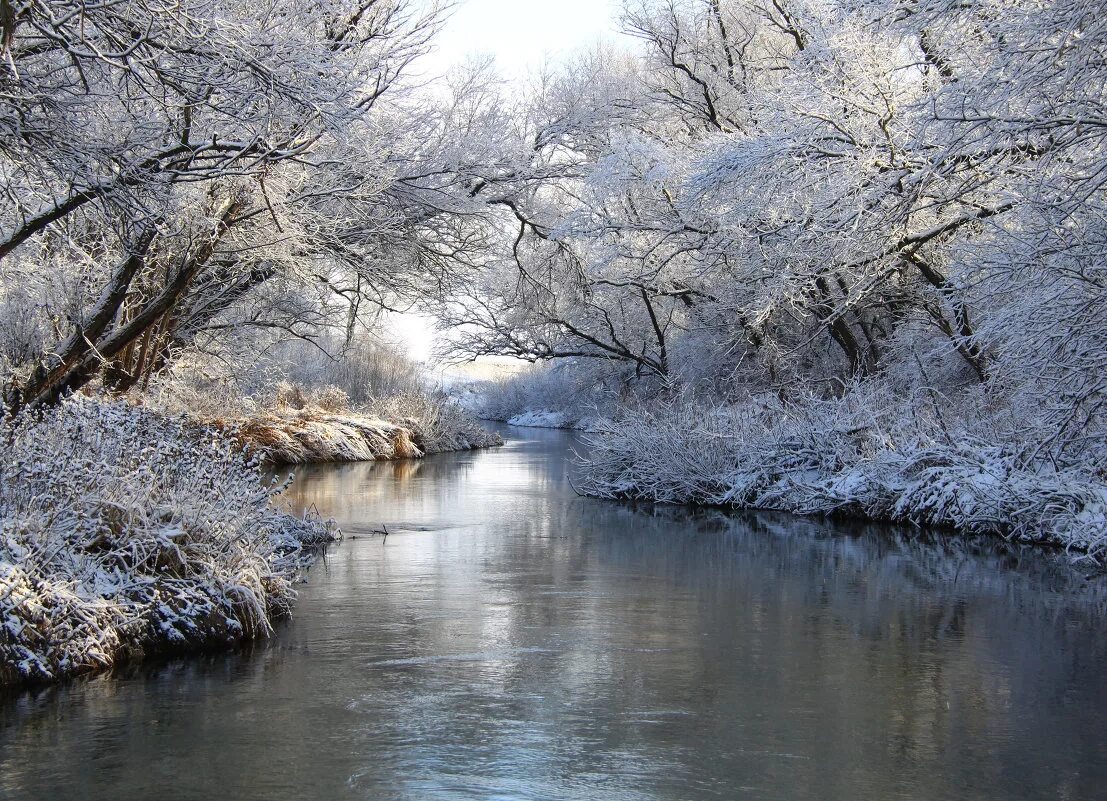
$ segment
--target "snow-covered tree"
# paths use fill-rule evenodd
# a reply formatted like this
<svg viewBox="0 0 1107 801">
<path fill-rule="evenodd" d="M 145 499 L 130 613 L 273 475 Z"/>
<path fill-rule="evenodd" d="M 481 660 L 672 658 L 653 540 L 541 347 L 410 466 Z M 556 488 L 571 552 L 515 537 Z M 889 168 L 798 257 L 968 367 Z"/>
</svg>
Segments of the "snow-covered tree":
<svg viewBox="0 0 1107 801">
<path fill-rule="evenodd" d="M 454 212 L 468 181 L 449 109 L 421 107 L 405 93 L 401 76 L 427 48 L 444 15 L 443 5 L 394 0 L 246 3 L 231 0 L 87 2 L 4 3 L 0 106 L 0 276 L 5 304 L 23 309 L 20 319 L 5 319 L 4 348 L 9 364 L 8 401 L 17 405 L 51 401 L 100 375 L 111 389 L 126 390 L 161 368 L 176 349 L 233 332 L 267 327 L 300 336 L 338 314 L 352 327 L 364 301 L 391 302 L 444 235 L 436 218 Z"/>
<path fill-rule="evenodd" d="M 632 59 L 597 52 L 546 79 L 532 98 L 518 152 L 529 154 L 508 181 L 481 191 L 498 216 L 499 251 L 448 317 L 461 350 L 542 360 L 564 356 L 608 360 L 623 378 L 654 388 L 706 387 L 734 399 L 764 392 L 801 405 L 811 396 L 838 397 L 859 381 L 881 384 L 908 395 L 926 387 L 945 394 L 984 390 L 989 408 L 1009 411 L 1006 437 L 1035 443 L 1025 453 L 1060 464 L 1103 463 L 1107 397 L 1104 192 L 1107 25 L 1092 0 L 862 0 L 648 0 L 627 5 L 624 26 L 642 44 Z"/>
</svg>

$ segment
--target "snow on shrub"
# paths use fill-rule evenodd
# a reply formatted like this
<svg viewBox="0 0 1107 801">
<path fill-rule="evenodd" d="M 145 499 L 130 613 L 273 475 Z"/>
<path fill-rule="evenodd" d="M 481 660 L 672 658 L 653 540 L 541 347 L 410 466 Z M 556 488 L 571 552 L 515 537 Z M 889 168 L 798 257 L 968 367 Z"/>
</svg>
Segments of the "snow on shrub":
<svg viewBox="0 0 1107 801">
<path fill-rule="evenodd" d="M 306 558 L 300 549 L 334 539 L 332 526 L 278 511 L 270 501 L 283 487 L 264 481 L 258 462 L 247 457 L 229 436 L 122 403 L 102 403 L 78 396 L 55 408 L 0 423 L 5 456 L 0 472 L 0 683 L 56 679 L 102 668 L 146 654 L 251 637 L 268 632 L 273 620 L 289 611 L 294 598 L 293 580 Z"/>
<path fill-rule="evenodd" d="M 875 396 L 859 392 L 842 399 L 786 407 L 772 396 L 733 405 L 710 404 L 688 399 L 623 412 L 616 419 L 599 422 L 586 442 L 582 492 L 600 497 L 783 510 L 803 514 L 839 514 L 996 534 L 1017 540 L 1058 544 L 1099 563 L 1107 556 L 1107 488 L 1091 469 L 1059 466 L 1026 458 L 1024 442 L 985 442 L 974 434 L 971 415 L 952 431 L 945 421 L 918 413 L 905 415 Z"/>
<path fill-rule="evenodd" d="M 568 416 L 562 412 L 546 410 L 531 410 L 511 417 L 507 422 L 511 425 L 526 427 L 549 428 L 567 428 L 570 422 Z"/>
<path fill-rule="evenodd" d="M 349 395 L 342 388 L 332 385 L 325 385 L 314 392 L 313 404 L 324 411 L 337 413 L 350 410 L 351 404 Z"/>
</svg>

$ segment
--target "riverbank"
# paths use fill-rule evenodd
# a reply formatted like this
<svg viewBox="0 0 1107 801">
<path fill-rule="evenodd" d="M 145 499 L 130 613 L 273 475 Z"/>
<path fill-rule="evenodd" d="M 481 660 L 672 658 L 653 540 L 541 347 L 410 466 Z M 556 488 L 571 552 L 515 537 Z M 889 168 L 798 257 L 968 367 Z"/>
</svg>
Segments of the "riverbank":
<svg viewBox="0 0 1107 801">
<path fill-rule="evenodd" d="M 244 454 L 239 442 L 226 434 L 121 402 L 105 403 L 78 396 L 38 415 L 0 424 L 8 455 L 0 467 L 0 686 L 54 681 L 106 669 L 153 655 L 225 645 L 267 634 L 276 620 L 289 614 L 296 595 L 294 584 L 319 547 L 339 537 L 333 524 L 279 510 L 277 501 L 285 486 L 263 481 L 261 462 Z"/>
<path fill-rule="evenodd" d="M 731 407 L 680 403 L 648 410 L 628 410 L 616 419 L 603 422 L 586 440 L 583 475 L 577 490 L 594 497 L 729 508 L 747 508 L 905 524 L 964 533 L 994 535 L 1013 541 L 1064 548 L 1076 560 L 1102 567 L 1107 556 L 1107 485 L 1091 469 L 1061 468 L 1027 459 L 1020 442 L 983 441 L 969 428 L 952 432 L 937 425 L 932 431 L 914 421 L 910 428 L 880 417 L 875 407 L 854 409 L 829 403 L 824 415 L 814 411 L 801 418 L 769 401 Z"/>
<path fill-rule="evenodd" d="M 269 392 L 254 396 L 236 394 L 216 404 L 193 393 L 184 397 L 163 392 L 151 400 L 151 406 L 159 412 L 184 415 L 202 426 L 225 432 L 243 447 L 271 465 L 367 461 L 419 458 L 436 453 L 492 447 L 504 444 L 501 436 L 482 427 L 474 415 L 440 392 L 425 390 L 403 392 L 355 404 L 341 388 L 331 385 L 311 387 L 283 381 Z"/>
<path fill-rule="evenodd" d="M 34 417 L 0 423 L 0 433 L 10 445 L 9 457 L 0 468 L 0 686 L 60 680 L 160 654 L 226 645 L 268 634 L 274 621 L 289 614 L 295 599 L 294 584 L 320 547 L 339 536 L 334 526 L 316 518 L 299 517 L 277 509 L 284 486 L 264 483 L 263 465 L 390 460 L 500 445 L 504 441 L 457 407 L 433 398 L 406 398 L 379 405 L 380 416 L 351 408 L 332 392 L 265 411 L 239 408 L 237 416 L 217 418 L 77 396 Z"/>
<path fill-rule="evenodd" d="M 534 428 L 544 428 L 588 432 L 595 430 L 600 423 L 595 415 L 578 416 L 563 411 L 541 410 L 530 410 L 499 421 L 514 426 Z"/>
<path fill-rule="evenodd" d="M 568 409 L 532 409 L 504 416 L 518 407 L 493 394 L 491 403 L 471 402 L 473 408 L 515 426 L 583 431 L 582 476 L 576 490 L 595 498 L 719 508 L 764 510 L 917 526 L 944 531 L 946 535 L 983 534 L 1039 546 L 1065 549 L 1074 559 L 1101 571 L 1107 561 L 1107 484 L 1095 470 L 1033 461 L 1018 434 L 1005 438 L 992 422 L 970 413 L 944 420 L 919 413 L 906 421 L 886 412 L 894 404 L 829 402 L 800 416 L 770 398 L 739 405 L 685 401 L 615 409 L 609 417 Z"/>
<path fill-rule="evenodd" d="M 481 428 L 475 421 L 458 418 L 447 423 L 407 418 L 396 421 L 351 411 L 331 412 L 316 408 L 277 411 L 254 416 L 210 421 L 216 427 L 229 432 L 243 445 L 264 455 L 266 461 L 273 464 L 292 464 L 389 460 L 407 458 L 421 458 L 428 454 L 492 447 L 504 444 L 501 436 Z"/>
</svg>

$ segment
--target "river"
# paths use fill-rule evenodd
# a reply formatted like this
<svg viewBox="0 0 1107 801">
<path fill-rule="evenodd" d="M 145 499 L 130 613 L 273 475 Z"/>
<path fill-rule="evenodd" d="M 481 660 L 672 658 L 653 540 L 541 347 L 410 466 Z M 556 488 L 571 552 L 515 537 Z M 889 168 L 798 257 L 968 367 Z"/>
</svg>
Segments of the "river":
<svg viewBox="0 0 1107 801">
<path fill-rule="evenodd" d="M 572 434 L 505 427 L 506 447 L 415 461 L 301 468 L 291 498 L 339 520 L 348 537 L 311 570 L 292 620 L 254 647 L 148 665 L 0 700 L 0 798 L 97 801 L 200 799 L 664 801 L 710 799 L 865 801 L 963 799 L 1100 801 L 1107 787 L 1107 591 L 1102 580 L 1086 580 L 1057 557 L 1005 545 L 774 515 L 638 508 L 577 497 L 569 484 Z M 370 533 L 387 524 L 387 539 Z"/>
</svg>

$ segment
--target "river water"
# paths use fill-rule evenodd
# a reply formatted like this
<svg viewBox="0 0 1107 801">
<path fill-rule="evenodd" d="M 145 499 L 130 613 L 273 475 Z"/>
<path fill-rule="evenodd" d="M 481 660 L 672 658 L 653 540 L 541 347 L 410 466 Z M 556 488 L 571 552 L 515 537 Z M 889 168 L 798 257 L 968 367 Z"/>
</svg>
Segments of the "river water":
<svg viewBox="0 0 1107 801">
<path fill-rule="evenodd" d="M 579 498 L 571 490 L 568 433 L 508 428 L 505 448 L 404 462 L 301 468 L 292 500 L 338 518 L 349 538 L 312 569 L 292 621 L 252 649 L 182 659 L 0 700 L 0 799 L 298 799 L 631 801 L 721 799 L 888 801 L 892 799 L 1107 799 L 1107 591 L 1102 580 L 1087 581 L 1056 558 L 997 544 L 927 538 L 916 533 L 779 516 L 639 508 Z M 388 539 L 370 534 L 387 524 Z"/>
</svg>

